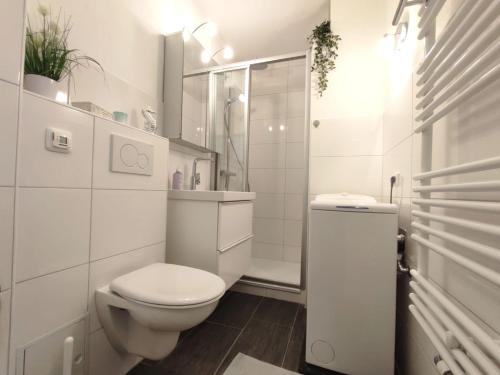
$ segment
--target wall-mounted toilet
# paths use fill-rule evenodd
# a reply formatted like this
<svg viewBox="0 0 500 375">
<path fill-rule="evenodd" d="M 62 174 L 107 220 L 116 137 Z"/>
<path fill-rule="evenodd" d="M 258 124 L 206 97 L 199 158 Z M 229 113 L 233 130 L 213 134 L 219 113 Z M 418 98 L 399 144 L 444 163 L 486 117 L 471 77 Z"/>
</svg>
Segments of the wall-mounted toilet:
<svg viewBox="0 0 500 375">
<path fill-rule="evenodd" d="M 98 315 L 107 336 L 114 348 L 121 352 L 126 352 L 150 359 L 157 360 L 164 358 L 175 348 L 180 332 L 188 329 L 202 322 L 212 313 L 225 290 L 225 283 L 220 277 L 209 272 L 179 265 L 155 263 L 114 279 L 110 284 L 96 291 L 96 304 Z"/>
</svg>

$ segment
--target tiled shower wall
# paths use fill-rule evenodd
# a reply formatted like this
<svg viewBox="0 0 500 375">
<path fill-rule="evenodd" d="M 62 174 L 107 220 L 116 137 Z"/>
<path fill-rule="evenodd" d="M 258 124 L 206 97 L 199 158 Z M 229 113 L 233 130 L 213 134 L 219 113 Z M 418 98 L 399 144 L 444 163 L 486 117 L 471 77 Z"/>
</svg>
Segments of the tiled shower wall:
<svg viewBox="0 0 500 375">
<path fill-rule="evenodd" d="M 305 92 L 305 59 L 301 59 L 269 64 L 265 70 L 252 70 L 251 81 L 250 142 L 249 149 L 249 178 L 250 190 L 257 193 L 254 212 L 254 224 L 255 236 L 253 246 L 253 256 L 259 258 L 300 262 L 301 258 L 301 240 L 303 214 L 302 210 L 305 179 L 304 134 Z"/>
</svg>

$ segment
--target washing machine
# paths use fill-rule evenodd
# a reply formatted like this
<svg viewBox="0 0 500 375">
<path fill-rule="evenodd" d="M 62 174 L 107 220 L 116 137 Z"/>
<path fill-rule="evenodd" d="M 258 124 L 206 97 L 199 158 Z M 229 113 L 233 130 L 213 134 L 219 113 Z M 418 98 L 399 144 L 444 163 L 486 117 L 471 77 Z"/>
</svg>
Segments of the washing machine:
<svg viewBox="0 0 500 375">
<path fill-rule="evenodd" d="M 309 234 L 307 285 L 307 313 L 306 362 L 324 368 L 351 375 L 394 375 L 394 368 L 396 292 L 397 233 L 398 223 L 397 206 L 393 204 L 379 203 L 372 197 L 344 194 L 318 195 L 311 204 Z"/>
</svg>

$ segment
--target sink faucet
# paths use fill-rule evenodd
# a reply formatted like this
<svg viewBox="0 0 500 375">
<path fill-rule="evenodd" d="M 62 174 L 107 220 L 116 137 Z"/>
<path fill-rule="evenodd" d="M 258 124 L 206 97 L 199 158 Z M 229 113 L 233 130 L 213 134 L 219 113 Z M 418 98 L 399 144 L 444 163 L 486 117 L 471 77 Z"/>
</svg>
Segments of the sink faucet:
<svg viewBox="0 0 500 375">
<path fill-rule="evenodd" d="M 196 190 L 196 186 L 200 184 L 201 179 L 200 177 L 200 173 L 197 172 L 197 165 L 199 161 L 206 160 L 210 161 L 212 159 L 206 158 L 195 158 L 193 161 L 192 171 L 191 182 L 191 190 Z"/>
</svg>

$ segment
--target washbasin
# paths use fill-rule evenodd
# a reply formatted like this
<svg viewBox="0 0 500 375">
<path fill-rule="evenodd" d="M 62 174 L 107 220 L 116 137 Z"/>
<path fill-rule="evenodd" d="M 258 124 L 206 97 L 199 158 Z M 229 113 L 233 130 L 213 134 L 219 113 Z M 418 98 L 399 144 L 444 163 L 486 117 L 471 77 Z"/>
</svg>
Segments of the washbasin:
<svg viewBox="0 0 500 375">
<path fill-rule="evenodd" d="M 226 191 L 197 190 L 196 190 L 168 190 L 168 199 L 190 200 L 211 201 L 227 202 L 230 201 L 241 201 L 256 200 L 256 192 Z"/>
</svg>

